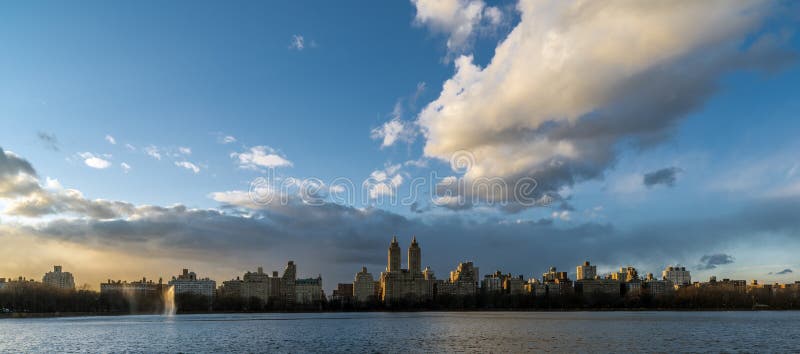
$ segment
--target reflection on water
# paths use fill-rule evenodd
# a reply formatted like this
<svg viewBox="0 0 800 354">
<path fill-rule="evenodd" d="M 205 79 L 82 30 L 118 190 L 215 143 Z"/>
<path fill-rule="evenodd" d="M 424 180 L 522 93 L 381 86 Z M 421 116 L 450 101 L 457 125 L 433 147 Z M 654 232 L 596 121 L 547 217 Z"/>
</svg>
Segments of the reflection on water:
<svg viewBox="0 0 800 354">
<path fill-rule="evenodd" d="M 643 352 L 772 351 L 800 352 L 800 312 L 494 312 L 440 313 L 418 313 L 248 314 L 181 315 L 170 318 L 162 316 L 131 316 L 0 320 L 0 352 L 74 352 L 78 351 L 179 352 L 348 352 L 442 352 L 465 351 L 496 352 L 541 351 Z"/>
</svg>

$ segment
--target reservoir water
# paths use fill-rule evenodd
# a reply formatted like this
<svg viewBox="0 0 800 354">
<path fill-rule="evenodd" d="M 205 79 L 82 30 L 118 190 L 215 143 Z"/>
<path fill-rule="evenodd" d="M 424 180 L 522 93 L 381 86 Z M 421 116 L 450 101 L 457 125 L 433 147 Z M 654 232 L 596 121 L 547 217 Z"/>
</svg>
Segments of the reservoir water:
<svg viewBox="0 0 800 354">
<path fill-rule="evenodd" d="M 169 352 L 532 352 L 800 352 L 800 312 L 745 311 L 741 312 L 469 312 L 226 314 L 159 316 L 118 316 L 24 319 L 0 319 L 0 352 L 139 352 L 146 353 Z"/>
</svg>

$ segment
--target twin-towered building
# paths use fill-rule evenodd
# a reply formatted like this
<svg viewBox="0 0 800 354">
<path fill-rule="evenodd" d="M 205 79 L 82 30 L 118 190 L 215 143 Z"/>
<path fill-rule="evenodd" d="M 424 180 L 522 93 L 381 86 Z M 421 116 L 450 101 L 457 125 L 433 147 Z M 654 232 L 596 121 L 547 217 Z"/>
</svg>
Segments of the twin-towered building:
<svg viewBox="0 0 800 354">
<path fill-rule="evenodd" d="M 392 303 L 401 301 L 410 302 L 423 302 L 431 300 L 436 296 L 452 295 L 457 296 L 476 295 L 478 287 L 478 268 L 471 262 L 460 263 L 455 271 L 451 271 L 449 279 L 438 280 L 429 267 L 422 269 L 422 249 L 414 236 L 407 251 L 408 259 L 407 268 L 402 268 L 402 252 L 397 238 L 393 237 L 388 249 L 386 270 L 382 272 L 377 280 L 368 272 L 366 267 L 362 267 L 361 271 L 356 274 L 352 286 L 353 291 L 352 298 L 358 302 L 364 302 L 376 300 L 386 303 Z"/>
<path fill-rule="evenodd" d="M 432 272 L 426 268 L 424 272 L 421 268 L 421 248 L 414 237 L 408 249 L 408 267 L 405 269 L 401 268 L 401 263 L 402 259 L 400 245 L 394 236 L 388 250 L 388 260 L 386 270 L 380 274 L 380 296 L 382 301 L 387 302 L 393 302 L 402 300 L 419 301 L 426 301 L 432 299 L 434 294 L 434 287 L 435 279 Z"/>
</svg>

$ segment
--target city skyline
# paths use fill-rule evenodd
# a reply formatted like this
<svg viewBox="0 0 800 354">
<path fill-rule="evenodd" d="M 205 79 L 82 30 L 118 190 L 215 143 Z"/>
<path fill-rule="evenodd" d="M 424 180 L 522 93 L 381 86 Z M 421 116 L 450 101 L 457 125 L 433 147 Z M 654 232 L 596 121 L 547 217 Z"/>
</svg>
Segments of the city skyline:
<svg viewBox="0 0 800 354">
<path fill-rule="evenodd" d="M 646 8 L 634 2 L 578 2 L 522 0 L 465 0 L 438 2 L 416 0 L 385 3 L 243 3 L 233 7 L 211 2 L 153 4 L 139 3 L 8 3 L 0 5 L 0 52 L 13 54 L 0 57 L 0 263 L 0 276 L 35 278 L 59 265 L 73 273 L 76 287 L 87 283 L 94 289 L 108 279 L 166 278 L 165 270 L 191 269 L 220 282 L 257 267 L 278 271 L 293 259 L 306 275 L 323 274 L 326 294 L 366 266 L 377 280 L 385 262 L 386 236 L 397 233 L 406 246 L 415 235 L 431 255 L 420 265 L 445 274 L 466 260 L 483 270 L 535 275 L 555 266 L 575 277 L 574 267 L 589 259 L 601 274 L 636 264 L 640 272 L 659 274 L 665 265 L 685 265 L 696 279 L 725 278 L 790 283 L 798 269 L 800 188 L 799 123 L 798 4 L 763 1 L 687 1 Z"/>
<path fill-rule="evenodd" d="M 160 285 L 171 286 L 177 281 L 186 280 L 189 288 L 194 288 L 191 284 L 198 281 L 210 284 L 202 293 L 210 298 L 230 285 L 230 282 L 243 282 L 269 283 L 271 279 L 285 279 L 286 274 L 291 274 L 293 281 L 313 281 L 317 278 L 319 290 L 325 298 L 329 298 L 342 283 L 329 283 L 328 288 L 322 286 L 322 272 L 315 278 L 299 278 L 295 261 L 289 260 L 282 277 L 279 271 L 264 271 L 263 266 L 257 266 L 255 271 L 245 271 L 244 275 L 218 280 L 207 277 L 199 278 L 191 268 L 183 268 L 181 273 L 168 277 L 148 278 L 144 276 L 132 280 L 117 278 L 110 276 L 96 288 L 87 283 L 76 283 L 72 272 L 63 272 L 63 265 L 54 265 L 52 270 L 44 274 L 40 283 L 63 289 L 88 289 L 104 291 L 121 291 L 115 288 L 121 286 L 142 286 L 149 283 L 153 291 L 161 291 Z M 365 265 L 355 275 L 351 290 L 360 288 L 357 283 L 364 275 L 369 275 L 370 291 L 387 303 L 402 298 L 408 294 L 421 291 L 410 285 L 401 285 L 396 295 L 387 295 L 386 283 L 394 281 L 404 282 L 403 278 L 397 278 L 398 273 L 419 274 L 410 282 L 430 281 L 428 293 L 416 294 L 423 298 L 427 296 L 432 298 L 435 292 L 442 292 L 443 281 L 448 283 L 448 277 L 440 278 L 435 277 L 436 270 L 423 266 L 420 246 L 414 235 L 409 243 L 408 254 L 404 268 L 402 249 L 395 235 L 389 244 L 387 261 L 384 269 L 376 271 L 377 277 L 373 276 Z M 616 268 L 619 270 L 598 271 L 597 265 L 587 260 L 575 266 L 575 271 L 557 272 L 558 266 L 549 266 L 543 276 L 543 281 L 547 281 L 550 276 L 573 282 L 585 280 L 613 280 L 621 283 L 653 279 L 669 280 L 674 287 L 695 286 L 708 283 L 690 276 L 692 269 L 679 265 L 665 265 L 659 278 L 658 272 L 643 271 L 630 264 Z M 500 268 L 480 275 L 480 265 L 474 265 L 472 261 L 462 258 L 450 272 L 449 281 L 457 283 L 458 276 L 454 275 L 465 271 L 469 274 L 466 283 L 471 283 L 475 287 L 465 293 L 472 294 L 494 288 L 491 284 L 486 284 L 487 279 L 502 277 L 521 279 L 520 288 L 531 281 L 538 285 L 538 270 L 531 273 L 506 273 Z M 708 281 L 722 280 L 727 281 L 731 279 L 748 284 L 783 285 L 779 282 L 770 283 L 755 279 L 724 278 L 711 275 Z M 6 282 L 25 281 L 36 282 L 36 278 L 16 277 L 0 277 L 0 286 Z M 265 289 L 257 288 L 249 291 L 270 293 L 269 284 Z M 447 292 L 458 293 L 457 289 L 445 288 Z M 241 285 L 236 285 L 236 295 L 241 292 Z M 785 283 L 794 286 L 800 281 L 790 281 Z M 310 274 L 314 272 L 303 271 Z"/>
</svg>

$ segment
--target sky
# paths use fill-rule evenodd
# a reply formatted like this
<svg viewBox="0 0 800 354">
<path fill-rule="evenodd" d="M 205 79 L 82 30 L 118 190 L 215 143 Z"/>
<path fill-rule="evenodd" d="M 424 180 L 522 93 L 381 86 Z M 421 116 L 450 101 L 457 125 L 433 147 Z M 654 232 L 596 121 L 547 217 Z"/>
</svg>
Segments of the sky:
<svg viewBox="0 0 800 354">
<path fill-rule="evenodd" d="M 153 2 L 4 2 L 0 11 L 0 277 L 40 277 L 56 263 L 76 275 L 76 283 L 96 288 L 107 279 L 169 278 L 185 267 L 221 282 L 258 267 L 281 272 L 289 259 L 297 262 L 300 277 L 323 276 L 325 290 L 350 280 L 364 265 L 376 276 L 385 268 L 387 244 L 395 234 L 405 249 L 414 235 L 421 243 L 423 262 L 442 278 L 461 261 L 474 261 L 484 275 L 498 270 L 537 278 L 552 265 L 572 273 L 586 259 L 598 265 L 600 273 L 631 265 L 658 276 L 666 265 L 688 266 L 695 280 L 716 277 L 793 283 L 800 243 L 800 145 L 796 138 L 800 128 L 799 5 L 788 1 L 675 1 L 644 4 L 638 1 L 474 0 L 416 0 L 386 2 Z"/>
</svg>

